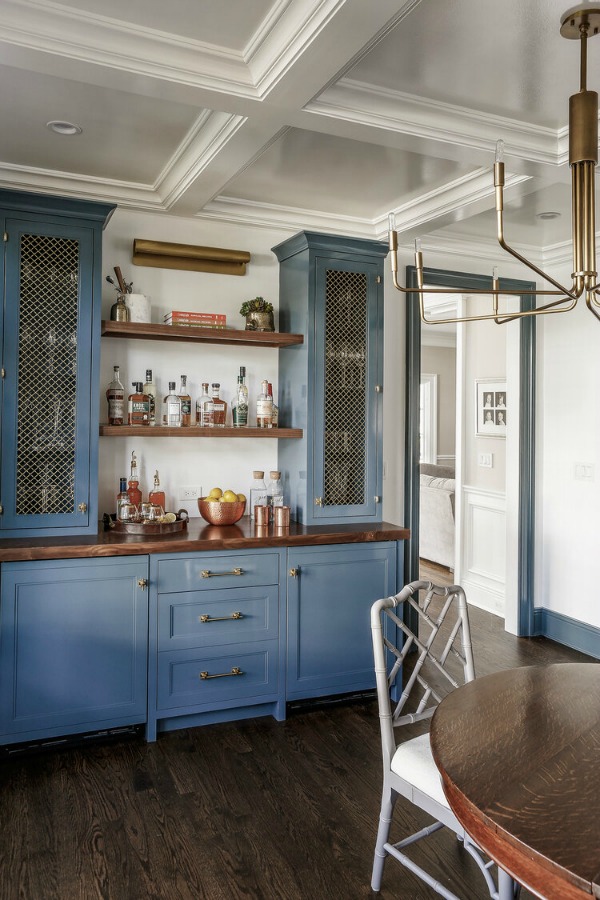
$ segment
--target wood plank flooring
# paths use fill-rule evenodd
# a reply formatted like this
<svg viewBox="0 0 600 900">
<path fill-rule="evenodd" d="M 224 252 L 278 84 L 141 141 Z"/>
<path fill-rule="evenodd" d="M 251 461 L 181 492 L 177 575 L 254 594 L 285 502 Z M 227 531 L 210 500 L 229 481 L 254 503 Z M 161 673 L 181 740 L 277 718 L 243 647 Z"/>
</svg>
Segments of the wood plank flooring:
<svg viewBox="0 0 600 900">
<path fill-rule="evenodd" d="M 374 896 L 369 887 L 381 785 L 378 719 L 374 699 L 365 699 L 292 712 L 285 724 L 264 718 L 162 734 L 156 744 L 146 744 L 141 737 L 110 744 L 60 750 L 6 760 L 0 764 L 0 900 L 143 900 L 352 900 Z M 518 639 L 504 633 L 502 620 L 473 608 L 471 616 L 478 675 L 512 666 L 587 659 L 544 639 Z M 451 835 L 442 831 L 430 839 L 428 847 L 414 850 L 417 858 L 438 873 L 444 883 L 466 900 L 487 896 L 475 865 Z M 397 864 L 387 860 L 380 897 L 384 900 L 426 900 L 437 895 Z M 393 840 L 426 823 L 426 817 L 401 800 L 397 806 L 392 834 Z"/>
</svg>

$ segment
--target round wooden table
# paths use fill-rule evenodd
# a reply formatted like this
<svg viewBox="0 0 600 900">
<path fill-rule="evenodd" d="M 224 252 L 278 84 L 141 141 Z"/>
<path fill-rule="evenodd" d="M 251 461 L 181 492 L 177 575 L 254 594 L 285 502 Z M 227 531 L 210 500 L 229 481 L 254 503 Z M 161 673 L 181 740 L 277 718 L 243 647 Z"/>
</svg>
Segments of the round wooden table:
<svg viewBox="0 0 600 900">
<path fill-rule="evenodd" d="M 451 808 L 467 832 L 491 858 L 528 889 L 548 900 L 568 900 L 588 895 L 600 898 L 600 816 L 597 811 L 600 797 L 600 665 L 592 664 L 562 664 L 512 669 L 480 678 L 454 691 L 443 700 L 433 716 L 430 735 L 433 754 Z"/>
</svg>

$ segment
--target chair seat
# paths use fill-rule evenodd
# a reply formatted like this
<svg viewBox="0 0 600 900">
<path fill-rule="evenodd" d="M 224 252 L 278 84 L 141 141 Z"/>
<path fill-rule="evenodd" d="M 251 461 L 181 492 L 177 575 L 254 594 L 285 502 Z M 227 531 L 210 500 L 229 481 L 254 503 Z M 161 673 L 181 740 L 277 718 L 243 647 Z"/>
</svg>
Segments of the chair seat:
<svg viewBox="0 0 600 900">
<path fill-rule="evenodd" d="M 397 775 L 433 800 L 449 809 L 449 805 L 444 793 L 438 769 L 435 765 L 431 751 L 429 734 L 427 733 L 402 743 L 397 747 L 391 762 L 391 770 Z"/>
</svg>

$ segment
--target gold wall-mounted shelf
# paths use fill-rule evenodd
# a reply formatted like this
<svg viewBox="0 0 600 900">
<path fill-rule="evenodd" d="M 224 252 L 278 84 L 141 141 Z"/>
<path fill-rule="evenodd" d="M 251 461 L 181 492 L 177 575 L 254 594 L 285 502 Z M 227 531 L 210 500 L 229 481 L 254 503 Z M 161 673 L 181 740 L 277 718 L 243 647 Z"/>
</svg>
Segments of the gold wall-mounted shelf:
<svg viewBox="0 0 600 900">
<path fill-rule="evenodd" d="M 132 260 L 135 265 L 141 266 L 235 275 L 246 275 L 246 264 L 251 260 L 250 252 L 140 239 L 134 239 Z"/>
</svg>

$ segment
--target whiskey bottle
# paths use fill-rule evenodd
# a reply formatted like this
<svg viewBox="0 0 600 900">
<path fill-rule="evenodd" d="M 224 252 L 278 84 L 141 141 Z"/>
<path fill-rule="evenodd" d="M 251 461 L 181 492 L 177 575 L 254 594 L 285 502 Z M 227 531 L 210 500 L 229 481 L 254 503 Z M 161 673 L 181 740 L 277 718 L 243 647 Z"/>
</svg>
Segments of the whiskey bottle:
<svg viewBox="0 0 600 900">
<path fill-rule="evenodd" d="M 125 412 L 124 387 L 120 380 L 120 366 L 113 366 L 114 373 L 113 379 L 109 384 L 106 393 L 108 404 L 108 423 L 111 425 L 123 425 Z"/>
<path fill-rule="evenodd" d="M 143 393 L 143 387 L 141 382 L 132 382 L 135 391 L 129 395 L 128 402 L 128 425 L 149 425 L 149 396 Z"/>
<path fill-rule="evenodd" d="M 264 379 L 261 383 L 262 388 L 257 400 L 257 427 L 262 428 L 272 428 L 272 400 L 268 394 L 268 381 Z"/>
<path fill-rule="evenodd" d="M 205 427 L 214 424 L 213 419 L 213 410 L 212 400 L 208 393 L 208 383 L 202 383 L 202 395 L 196 400 L 196 425 L 198 426 Z"/>
<path fill-rule="evenodd" d="M 166 500 L 164 491 L 160 490 L 160 483 L 158 470 L 156 470 L 154 476 L 154 483 L 153 490 L 149 492 L 149 502 L 154 505 L 162 508 L 163 514 L 166 510 Z"/>
<path fill-rule="evenodd" d="M 179 393 L 179 397 L 181 401 L 181 425 L 188 428 L 191 424 L 192 419 L 191 412 L 191 397 L 188 392 L 187 385 L 187 375 L 181 375 L 181 380 Z"/>
<path fill-rule="evenodd" d="M 163 404 L 163 426 L 174 427 L 181 427 L 181 399 L 176 393 L 176 382 L 169 382 L 169 394 L 164 397 Z"/>
<path fill-rule="evenodd" d="M 117 496 L 116 515 L 117 521 L 127 521 L 129 518 L 128 510 L 125 509 L 130 506 L 129 496 L 127 490 L 127 481 L 126 477 L 120 477 L 120 485 L 119 492 Z"/>
<path fill-rule="evenodd" d="M 212 383 L 213 418 L 215 427 L 224 427 L 226 423 L 227 403 L 219 397 L 220 387 L 220 383 Z"/>
<path fill-rule="evenodd" d="M 156 418 L 156 403 L 157 393 L 156 386 L 153 380 L 152 369 L 146 369 L 146 381 L 143 386 L 143 391 L 149 398 L 149 424 L 154 427 L 157 423 Z"/>
<path fill-rule="evenodd" d="M 236 427 L 244 427 L 248 425 L 248 389 L 245 383 L 245 376 L 246 370 L 244 366 L 241 366 L 239 375 L 237 379 L 237 385 L 232 403 L 232 424 Z"/>
<path fill-rule="evenodd" d="M 279 407 L 274 403 L 273 396 L 272 384 L 268 382 L 267 390 L 268 396 L 271 402 L 271 423 L 273 428 L 277 427 L 278 423 Z"/>
</svg>

